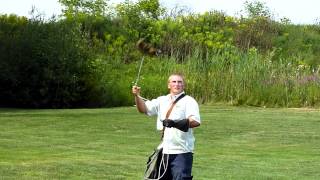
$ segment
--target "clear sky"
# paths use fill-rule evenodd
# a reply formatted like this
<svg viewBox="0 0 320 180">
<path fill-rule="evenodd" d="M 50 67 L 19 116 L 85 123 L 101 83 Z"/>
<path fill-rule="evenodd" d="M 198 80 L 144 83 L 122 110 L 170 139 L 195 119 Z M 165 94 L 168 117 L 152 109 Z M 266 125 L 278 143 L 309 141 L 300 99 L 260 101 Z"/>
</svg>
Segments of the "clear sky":
<svg viewBox="0 0 320 180">
<path fill-rule="evenodd" d="M 265 2 L 267 7 L 272 11 L 277 19 L 284 17 L 289 18 L 293 23 L 298 24 L 313 24 L 320 21 L 320 0 L 260 0 L 260 2 Z M 48 17 L 52 16 L 53 14 L 58 15 L 61 11 L 60 5 L 57 0 L 0 0 L 0 14 L 8 14 L 13 13 L 21 16 L 25 16 L 30 17 L 29 13 L 33 6 L 41 13 Z M 243 9 L 245 0 L 160 0 L 161 4 L 168 7 L 172 7 L 177 4 L 180 6 L 187 6 L 191 10 L 195 12 L 202 12 L 210 10 L 216 10 L 223 11 L 227 14 L 231 16 L 236 16 Z M 110 2 L 119 2 L 122 0 L 110 0 Z M 250 2 L 253 0 L 249 0 Z"/>
</svg>

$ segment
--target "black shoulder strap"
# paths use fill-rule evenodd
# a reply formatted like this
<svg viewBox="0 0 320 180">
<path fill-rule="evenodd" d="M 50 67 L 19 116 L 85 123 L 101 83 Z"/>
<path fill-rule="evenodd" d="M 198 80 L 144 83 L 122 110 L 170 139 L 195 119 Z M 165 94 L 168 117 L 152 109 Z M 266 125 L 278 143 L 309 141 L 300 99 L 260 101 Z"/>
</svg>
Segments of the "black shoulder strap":
<svg viewBox="0 0 320 180">
<path fill-rule="evenodd" d="M 171 106 L 167 112 L 166 115 L 166 120 L 168 118 L 175 104 L 186 95 L 184 93 L 182 94 L 177 98 L 176 99 L 171 105 Z"/>
<path fill-rule="evenodd" d="M 177 98 L 176 99 L 174 102 L 174 104 L 175 104 L 187 94 L 184 93 L 182 94 Z"/>
</svg>

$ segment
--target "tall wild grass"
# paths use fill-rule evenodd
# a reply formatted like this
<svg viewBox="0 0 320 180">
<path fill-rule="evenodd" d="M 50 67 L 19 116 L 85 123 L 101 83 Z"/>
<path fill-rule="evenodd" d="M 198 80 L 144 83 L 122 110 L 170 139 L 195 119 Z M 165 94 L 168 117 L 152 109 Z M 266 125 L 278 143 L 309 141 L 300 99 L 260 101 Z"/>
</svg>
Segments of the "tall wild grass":
<svg viewBox="0 0 320 180">
<path fill-rule="evenodd" d="M 221 102 L 236 105 L 244 105 L 272 107 L 298 107 L 319 106 L 320 98 L 320 87 L 319 67 L 311 67 L 305 64 L 296 64 L 297 60 L 294 57 L 275 61 L 274 58 L 275 51 L 271 51 L 264 54 L 258 53 L 257 49 L 253 48 L 246 52 L 241 52 L 231 46 L 216 52 L 204 52 L 200 49 L 195 49 L 193 55 L 186 58 L 185 62 L 180 62 L 174 57 L 160 57 L 154 58 L 146 57 L 143 66 L 139 83 L 142 88 L 142 96 L 149 98 L 153 98 L 168 92 L 167 87 L 167 78 L 173 72 L 182 72 L 186 77 L 186 92 L 194 97 L 201 103 L 209 104 Z M 136 63 L 123 65 L 119 64 L 123 70 L 124 67 L 128 71 L 118 71 L 119 72 L 127 72 L 122 74 L 112 86 L 117 88 L 114 93 L 119 94 L 126 98 L 123 102 L 129 104 L 133 102 L 130 90 L 132 83 L 135 79 L 138 67 L 140 62 L 138 60 Z M 111 68 L 108 72 L 112 72 Z M 206 58 L 199 58 L 204 56 Z"/>
</svg>

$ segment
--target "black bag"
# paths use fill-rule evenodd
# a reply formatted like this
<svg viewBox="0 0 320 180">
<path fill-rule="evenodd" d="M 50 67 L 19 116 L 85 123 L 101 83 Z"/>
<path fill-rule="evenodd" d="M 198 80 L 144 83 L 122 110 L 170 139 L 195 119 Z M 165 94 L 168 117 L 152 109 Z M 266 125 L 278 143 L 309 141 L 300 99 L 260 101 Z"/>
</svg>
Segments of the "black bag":
<svg viewBox="0 0 320 180">
<path fill-rule="evenodd" d="M 162 149 L 163 148 L 156 148 L 153 153 L 149 156 L 147 163 L 146 171 L 144 173 L 144 179 L 159 179 L 161 176 L 161 169 L 160 165 L 163 158 Z"/>
<path fill-rule="evenodd" d="M 163 149 L 162 147 L 160 148 L 156 148 L 153 153 L 149 156 L 147 163 L 145 172 L 144 177 L 145 180 L 157 180 L 161 178 L 165 173 L 167 164 L 169 163 L 165 162 L 164 154 L 162 153 Z"/>
</svg>

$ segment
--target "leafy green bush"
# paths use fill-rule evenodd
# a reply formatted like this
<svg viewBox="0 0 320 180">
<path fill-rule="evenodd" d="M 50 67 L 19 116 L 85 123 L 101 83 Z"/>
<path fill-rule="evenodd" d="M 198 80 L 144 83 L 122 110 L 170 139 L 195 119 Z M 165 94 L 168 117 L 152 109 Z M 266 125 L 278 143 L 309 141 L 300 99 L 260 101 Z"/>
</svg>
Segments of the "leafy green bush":
<svg viewBox="0 0 320 180">
<path fill-rule="evenodd" d="M 91 74 L 90 60 L 93 56 L 88 42 L 77 24 L 69 21 L 62 21 L 58 22 L 52 21 L 46 23 L 41 20 L 33 19 L 21 24 L 2 21 L 3 25 L 8 28 L 0 30 L 2 34 L 12 34 L 1 38 L 1 55 L 1 76 L 0 80 L 1 84 L 1 105 L 7 105 L 23 107 L 74 107 L 86 105 L 91 100 L 86 98 L 86 94 L 91 92 L 93 89 L 90 76 L 96 76 Z"/>
</svg>

